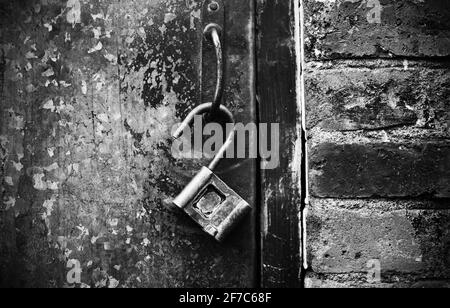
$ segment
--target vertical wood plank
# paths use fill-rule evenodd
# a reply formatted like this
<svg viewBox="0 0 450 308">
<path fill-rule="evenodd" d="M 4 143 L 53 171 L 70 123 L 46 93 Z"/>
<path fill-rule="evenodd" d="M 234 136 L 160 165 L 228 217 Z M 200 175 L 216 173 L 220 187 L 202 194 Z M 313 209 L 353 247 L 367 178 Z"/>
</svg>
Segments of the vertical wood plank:
<svg viewBox="0 0 450 308">
<path fill-rule="evenodd" d="M 257 0 L 257 88 L 260 123 L 280 123 L 280 166 L 272 170 L 261 170 L 262 185 L 261 190 L 261 232 L 262 236 L 261 249 L 262 276 L 261 281 L 263 287 L 299 287 L 301 262 L 300 253 L 300 221 L 301 200 L 299 182 L 299 172 L 293 167 L 300 157 L 296 157 L 296 141 L 301 142 L 298 131 L 299 115 L 296 99 L 296 60 L 294 30 L 294 1 L 269 1 Z"/>
</svg>

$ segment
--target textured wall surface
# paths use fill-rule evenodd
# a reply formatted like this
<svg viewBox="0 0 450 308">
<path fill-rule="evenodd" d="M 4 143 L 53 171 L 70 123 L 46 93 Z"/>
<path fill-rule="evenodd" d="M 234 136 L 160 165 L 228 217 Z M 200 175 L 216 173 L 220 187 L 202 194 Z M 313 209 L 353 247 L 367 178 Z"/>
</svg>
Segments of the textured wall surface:
<svg viewBox="0 0 450 308">
<path fill-rule="evenodd" d="M 304 0 L 306 65 L 305 72 L 311 201 L 307 215 L 307 257 L 309 266 L 305 283 L 307 287 L 403 287 L 450 286 L 450 32 L 450 1 L 442 0 Z"/>
<path fill-rule="evenodd" d="M 177 194 L 200 168 L 200 163 L 174 160 L 170 152 L 172 125 L 181 121 L 188 111 L 200 102 L 199 58 L 202 32 L 200 19 L 202 0 L 22 0 L 18 1 L 0 0 L 0 195 L 0 286 L 33 287 L 105 287 L 248 286 L 253 284 L 254 268 L 252 224 L 248 221 L 230 245 L 218 245 L 177 209 L 171 209 L 166 202 Z M 251 109 L 249 87 L 250 73 L 248 57 L 251 53 L 248 45 L 251 2 L 227 1 L 238 9 L 227 15 L 230 21 L 229 34 L 226 94 L 231 110 L 237 113 Z M 247 197 L 252 188 L 249 177 L 253 174 L 248 170 L 248 177 L 243 176 L 235 181 L 238 193 Z M 229 180 L 231 176 L 225 172 L 222 176 Z"/>
</svg>

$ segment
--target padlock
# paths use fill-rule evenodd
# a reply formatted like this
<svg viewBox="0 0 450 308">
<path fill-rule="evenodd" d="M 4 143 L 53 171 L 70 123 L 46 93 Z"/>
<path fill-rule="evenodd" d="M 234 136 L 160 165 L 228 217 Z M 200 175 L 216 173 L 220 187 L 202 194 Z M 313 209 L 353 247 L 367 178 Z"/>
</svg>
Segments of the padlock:
<svg viewBox="0 0 450 308">
<path fill-rule="evenodd" d="M 186 187 L 173 201 L 175 205 L 183 210 L 196 222 L 202 227 L 204 231 L 214 237 L 217 241 L 222 242 L 225 238 L 236 226 L 251 210 L 251 206 L 232 189 L 219 178 L 213 171 L 225 153 L 228 147 L 234 142 L 235 130 L 233 129 L 222 148 L 218 152 L 208 167 L 203 167 L 200 171 Z M 195 116 L 203 113 L 208 110 L 211 110 L 212 104 L 208 103 L 199 106 L 193 110 L 175 133 L 174 138 L 179 138 L 185 128 L 190 125 Z M 220 110 L 234 123 L 233 114 L 225 107 L 221 105 Z"/>
</svg>

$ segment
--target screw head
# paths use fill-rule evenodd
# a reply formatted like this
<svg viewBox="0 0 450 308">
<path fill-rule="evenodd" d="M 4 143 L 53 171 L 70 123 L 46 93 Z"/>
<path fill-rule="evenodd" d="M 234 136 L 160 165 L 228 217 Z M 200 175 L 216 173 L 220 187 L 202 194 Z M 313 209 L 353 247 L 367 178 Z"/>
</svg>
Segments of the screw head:
<svg viewBox="0 0 450 308">
<path fill-rule="evenodd" d="M 215 12 L 219 10 L 220 6 L 219 5 L 216 1 L 212 1 L 209 5 L 208 8 L 211 12 Z"/>
</svg>

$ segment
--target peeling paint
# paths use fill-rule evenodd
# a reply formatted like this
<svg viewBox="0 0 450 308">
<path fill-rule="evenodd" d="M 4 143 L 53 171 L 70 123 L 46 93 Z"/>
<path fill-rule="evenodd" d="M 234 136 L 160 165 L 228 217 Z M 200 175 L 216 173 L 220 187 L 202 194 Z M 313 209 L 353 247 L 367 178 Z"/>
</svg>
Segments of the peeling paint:
<svg viewBox="0 0 450 308">
<path fill-rule="evenodd" d="M 44 201 L 43 207 L 44 207 L 46 211 L 43 214 L 43 219 L 46 220 L 47 227 L 51 230 L 48 218 L 52 215 L 54 209 L 54 205 L 56 201 L 56 199 L 57 198 L 53 197 L 49 200 Z"/>
<path fill-rule="evenodd" d="M 14 183 L 12 177 L 8 176 L 7 175 L 4 179 L 5 183 L 11 186 L 14 186 Z"/>
<path fill-rule="evenodd" d="M 73 24 L 71 25 L 75 26 L 75 24 L 81 23 L 81 4 L 79 0 L 69 0 L 67 3 L 67 8 L 71 9 L 67 12 L 67 22 Z"/>
<path fill-rule="evenodd" d="M 33 175 L 34 188 L 38 190 L 45 190 L 47 189 L 47 185 L 46 184 L 43 180 L 43 179 L 45 175 L 42 173 L 38 174 Z"/>
<path fill-rule="evenodd" d="M 54 105 L 54 103 L 52 99 L 51 99 L 47 101 L 43 104 L 42 108 L 44 109 L 51 110 L 49 111 L 54 112 L 56 109 Z"/>
<path fill-rule="evenodd" d="M 16 199 L 13 197 L 8 197 L 6 201 L 4 201 L 4 203 L 6 207 L 5 209 L 6 211 L 9 210 L 9 209 L 14 207 L 16 203 Z"/>
<path fill-rule="evenodd" d="M 203 234 L 180 215 L 167 207 L 162 200 L 170 199 L 198 168 L 190 163 L 174 161 L 170 153 L 170 129 L 183 115 L 200 101 L 198 67 L 200 1 L 149 1 L 141 0 L 119 1 L 65 1 L 59 2 L 49 1 L 41 7 L 39 14 L 8 19 L 9 24 L 2 33 L 11 42 L 1 48 L 9 53 L 5 86 L 6 96 L 5 109 L 13 108 L 12 119 L 7 121 L 3 145 L 8 149 L 7 161 L 12 170 L 8 175 L 22 191 L 18 194 L 17 187 L 11 187 L 11 197 L 2 202 L 20 218 L 12 217 L 10 223 L 20 225 L 24 235 L 31 244 L 10 256 L 17 259 L 23 280 L 38 286 L 118 287 L 196 286 L 221 281 L 228 286 L 240 285 L 249 280 L 250 265 L 243 261 L 241 246 L 226 249 L 206 240 Z M 46 273 L 46 277 L 32 278 L 40 272 Z M 213 256 L 199 253 L 204 250 L 213 252 Z M 16 6 L 10 16 L 17 16 Z M 34 264 L 31 269 L 24 263 Z M 162 280 L 155 277 L 168 277 Z"/>
<path fill-rule="evenodd" d="M 88 50 L 88 52 L 89 54 L 102 50 L 103 46 L 102 42 L 98 42 L 95 46 Z"/>
</svg>

